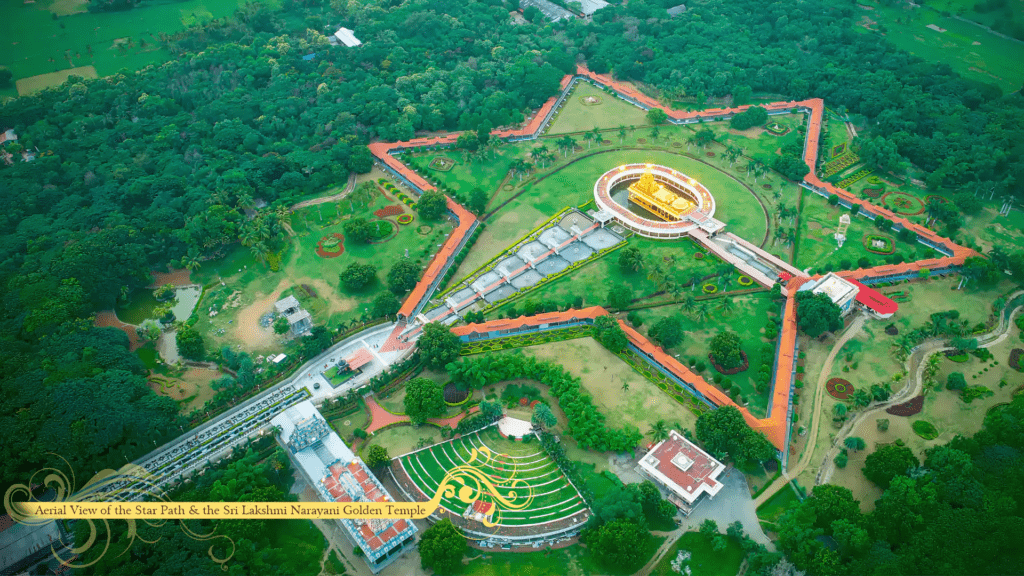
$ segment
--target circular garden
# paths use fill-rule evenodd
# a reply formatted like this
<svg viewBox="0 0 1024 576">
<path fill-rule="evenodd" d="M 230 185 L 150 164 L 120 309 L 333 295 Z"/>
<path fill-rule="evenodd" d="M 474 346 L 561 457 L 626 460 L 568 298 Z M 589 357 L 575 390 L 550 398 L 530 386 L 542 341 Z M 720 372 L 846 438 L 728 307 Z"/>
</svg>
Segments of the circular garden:
<svg viewBox="0 0 1024 576">
<path fill-rule="evenodd" d="M 893 254 L 895 251 L 895 243 L 893 239 L 887 236 L 875 235 L 865 235 L 862 240 L 865 250 L 874 254 L 885 255 Z"/>
<path fill-rule="evenodd" d="M 854 388 L 849 381 L 841 378 L 832 378 L 826 382 L 826 391 L 833 397 L 840 400 L 848 400 L 854 391 Z"/>
<path fill-rule="evenodd" d="M 343 243 L 344 239 L 343 235 L 339 233 L 332 233 L 332 234 L 322 237 L 317 244 L 316 252 L 318 256 L 329 259 L 340 256 L 344 251 Z"/>
<path fill-rule="evenodd" d="M 451 170 L 456 163 L 453 159 L 445 157 L 437 157 L 432 160 L 429 165 L 429 168 L 438 171 L 446 172 Z"/>
<path fill-rule="evenodd" d="M 413 222 L 414 218 L 412 214 L 400 214 L 396 219 L 397 222 L 402 225 L 407 225 Z"/>
<path fill-rule="evenodd" d="M 924 204 L 919 198 L 902 192 L 895 191 L 885 194 L 881 199 L 883 206 L 898 214 L 905 216 L 910 216 L 922 214 L 925 209 Z"/>
<path fill-rule="evenodd" d="M 706 283 L 701 287 L 703 294 L 714 294 L 718 292 L 718 287 L 711 283 Z"/>
<path fill-rule="evenodd" d="M 371 227 L 369 238 L 369 244 L 375 244 L 385 242 L 391 239 L 398 232 L 398 226 L 393 222 L 386 220 L 377 220 L 370 223 Z"/>
<path fill-rule="evenodd" d="M 738 279 L 738 283 L 742 286 L 751 286 L 753 283 L 753 279 L 745 275 L 741 275 Z"/>
</svg>

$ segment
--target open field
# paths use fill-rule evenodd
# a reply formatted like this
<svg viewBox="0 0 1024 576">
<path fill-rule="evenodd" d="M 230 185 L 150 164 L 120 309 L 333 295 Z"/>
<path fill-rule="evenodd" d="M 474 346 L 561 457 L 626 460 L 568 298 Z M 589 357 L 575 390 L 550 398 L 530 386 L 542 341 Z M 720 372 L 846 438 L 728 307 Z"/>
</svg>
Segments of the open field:
<svg viewBox="0 0 1024 576">
<path fill-rule="evenodd" d="M 680 550 L 689 551 L 692 555 L 687 564 L 690 568 L 692 576 L 734 576 L 738 573 L 745 554 L 739 543 L 730 537 L 726 537 L 727 543 L 725 550 L 717 551 L 713 549 L 712 538 L 696 532 L 687 532 L 681 536 L 677 542 L 671 546 L 652 572 L 656 576 L 674 576 L 678 573 L 673 570 L 671 564 L 676 558 Z"/>
<path fill-rule="evenodd" d="M 435 446 L 430 449 L 401 457 L 402 466 L 424 494 L 431 495 L 436 493 L 447 471 L 460 466 L 472 466 L 491 478 L 498 495 L 509 500 L 514 509 L 495 501 L 497 508 L 493 521 L 506 526 L 521 526 L 538 524 L 570 517 L 587 509 L 586 504 L 536 441 L 529 443 L 506 441 L 492 428 L 487 430 Z M 468 504 L 455 497 L 442 499 L 442 506 L 451 513 L 461 515 Z M 511 481 L 522 481 L 530 488 L 525 491 L 522 485 L 512 486 Z M 470 463 L 475 451 L 477 460 Z M 479 452 L 486 448 L 491 453 Z M 523 498 L 530 498 L 528 503 L 523 502 Z"/>
<path fill-rule="evenodd" d="M 38 75 L 17 80 L 16 85 L 19 96 L 29 95 L 47 88 L 61 85 L 67 80 L 69 76 L 74 75 L 89 79 L 94 79 L 98 77 L 96 70 L 92 65 L 88 65 Z"/>
<path fill-rule="evenodd" d="M 990 287 L 982 287 L 970 286 L 957 292 L 954 288 L 961 282 L 956 276 L 881 288 L 881 292 L 888 294 L 905 290 L 910 294 L 910 300 L 900 304 L 899 310 L 891 320 L 900 330 L 919 328 L 929 321 L 931 314 L 956 309 L 960 314 L 959 320 L 967 320 L 972 327 L 981 322 L 986 322 L 992 314 L 992 302 L 1012 290 L 1013 284 L 1007 280 Z"/>
<path fill-rule="evenodd" d="M 123 68 L 135 70 L 168 60 L 171 54 L 160 46 L 160 34 L 175 34 L 194 24 L 230 16 L 245 3 L 240 0 L 187 0 L 179 2 L 158 2 L 146 3 L 132 10 L 86 13 L 84 3 L 71 0 L 45 0 L 28 5 L 18 0 L 0 0 L 0 11 L 4 16 L 0 21 L 0 36 L 4 42 L 0 55 L 0 66 L 7 66 L 18 80 L 71 68 L 93 66 L 99 76 L 110 75 Z"/>
<path fill-rule="evenodd" d="M 293 294 L 311 314 L 315 325 L 350 325 L 370 316 L 371 303 L 376 296 L 387 291 L 386 276 L 392 262 L 404 257 L 407 249 L 410 258 L 424 268 L 452 228 L 448 219 L 426 223 L 430 228 L 428 234 L 421 234 L 419 216 L 409 225 L 394 224 L 395 217 L 379 219 L 372 212 L 386 206 L 402 204 L 376 191 L 369 195 L 355 194 L 343 200 L 296 210 L 291 219 L 291 226 L 297 236 L 287 238 L 280 271 L 273 273 L 265 263 L 255 262 L 247 248 L 238 247 L 224 258 L 206 263 L 192 275 L 198 281 L 211 286 L 199 304 L 200 318 L 198 326 L 209 337 L 208 348 L 240 344 L 249 352 L 267 352 L 279 350 L 286 345 L 285 338 L 275 335 L 271 327 L 260 325 L 260 318 L 272 310 L 275 301 Z M 320 240 L 334 233 L 344 234 L 344 221 L 354 217 L 361 217 L 390 227 L 395 231 L 380 243 L 368 244 L 344 240 L 344 252 L 335 258 L 323 258 L 316 253 Z M 377 281 L 357 293 L 349 293 L 340 286 L 339 274 L 352 263 L 369 264 L 377 267 Z M 216 316 L 208 316 L 211 308 L 218 311 Z"/>
<path fill-rule="evenodd" d="M 846 240 L 840 249 L 834 237 L 842 214 L 850 215 L 849 210 L 836 206 L 830 206 L 825 198 L 811 193 L 805 193 L 803 199 L 799 225 L 799 236 L 795 265 L 802 269 L 811 268 L 820 271 L 830 265 L 834 270 L 855 269 L 860 258 L 867 258 L 871 267 L 885 263 L 885 256 L 871 252 L 864 247 L 864 238 L 871 236 L 888 238 L 894 243 L 895 253 L 902 254 L 908 262 L 932 256 L 933 251 L 920 244 L 913 245 L 900 241 L 896 233 L 879 231 L 872 221 L 861 215 L 851 215 L 851 221 L 846 232 Z M 845 260 L 847 266 L 841 266 Z"/>
<path fill-rule="evenodd" d="M 987 254 L 994 246 L 998 246 L 1008 253 L 1013 253 L 1024 244 L 1024 212 L 1017 210 L 1013 210 L 1006 216 L 998 216 L 998 206 L 994 203 L 989 203 L 980 214 L 972 217 L 966 217 L 965 230 L 969 231 L 969 238 L 978 244 Z"/>
<path fill-rule="evenodd" d="M 865 2 L 872 10 L 858 9 L 861 20 L 856 25 L 856 30 L 865 33 L 878 30 L 879 25 L 885 25 L 885 37 L 894 45 L 928 61 L 946 63 L 966 78 L 997 85 L 1006 93 L 1019 90 L 1024 79 L 1024 69 L 1019 65 L 1024 59 L 1024 44 L 996 36 L 981 28 L 940 14 L 931 10 L 920 8 L 912 8 L 906 4 L 890 7 L 874 2 Z M 926 26 L 934 25 L 946 31 L 940 32 Z"/>
<path fill-rule="evenodd" d="M 636 372 L 627 364 L 590 337 L 530 347 L 523 350 L 526 354 L 557 363 L 572 374 L 581 378 L 583 387 L 591 396 L 599 411 L 606 416 L 608 425 L 613 427 L 633 426 L 645 434 L 653 423 L 662 420 L 676 428 L 692 429 L 696 421 L 696 415 L 679 405 L 653 384 Z M 623 384 L 628 384 L 628 389 L 623 389 Z M 560 414 L 562 410 L 554 410 Z"/>
<path fill-rule="evenodd" d="M 805 117 L 803 113 L 774 115 L 769 117 L 767 124 L 777 123 L 791 131 L 781 136 L 776 136 L 768 132 L 762 127 L 755 127 L 741 132 L 730 128 L 728 121 L 707 122 L 703 125 L 709 128 L 715 133 L 715 140 L 724 146 L 737 146 L 743 150 L 744 155 L 755 158 L 766 164 L 770 164 L 777 153 L 783 146 L 791 142 L 803 140 L 803 135 L 797 132 L 797 128 L 805 123 Z M 741 158 L 736 164 L 743 164 L 748 161 Z"/>
<path fill-rule="evenodd" d="M 219 371 L 205 368 L 189 368 L 177 376 L 159 373 L 151 375 L 148 384 L 157 394 L 170 397 L 178 402 L 180 414 L 187 414 L 203 406 L 205 402 L 213 398 L 216 392 L 210 385 L 213 380 L 220 378 L 223 374 Z M 139 352 L 148 349 L 143 347 Z"/>
<path fill-rule="evenodd" d="M 589 131 L 595 128 L 607 129 L 614 128 L 618 131 L 618 126 L 638 126 L 647 124 L 646 113 L 641 109 L 620 99 L 614 95 L 606 92 L 589 82 L 579 81 L 572 92 L 567 98 L 565 104 L 552 123 L 547 133 L 551 135 Z M 583 99 L 592 97 L 599 99 L 600 103 L 593 105 L 584 104 Z M 582 137 L 577 137 L 582 143 Z"/>
<path fill-rule="evenodd" d="M 697 303 L 698 308 L 706 302 L 708 309 L 706 318 L 698 320 L 695 313 L 685 311 L 681 305 L 670 305 L 639 311 L 644 322 L 640 332 L 647 334 L 652 326 L 661 318 L 672 316 L 680 318 L 685 335 L 682 343 L 667 351 L 686 365 L 690 359 L 704 362 L 708 367 L 700 374 L 711 383 L 718 373 L 710 364 L 707 358 L 709 341 L 718 333 L 724 330 L 736 332 L 740 338 L 742 351 L 747 355 L 750 366 L 747 370 L 731 376 L 723 377 L 732 381 L 742 391 L 736 399 L 738 404 L 743 405 L 746 396 L 747 406 L 754 416 L 763 417 L 767 411 L 768 397 L 767 391 L 758 394 L 755 387 L 755 379 L 758 372 L 760 347 L 767 341 L 763 336 L 766 321 L 770 315 L 779 316 L 780 306 L 772 301 L 766 292 L 747 295 L 727 296 Z M 735 309 L 727 312 L 719 308 L 724 299 L 731 299 Z"/>
<path fill-rule="evenodd" d="M 422 445 L 434 444 L 443 440 L 438 427 L 431 425 L 423 425 L 419 427 L 408 425 L 399 425 L 380 430 L 371 435 L 368 440 L 364 442 L 364 447 L 375 444 L 386 447 L 392 456 L 408 453 L 418 448 L 421 441 L 426 443 Z"/>
</svg>

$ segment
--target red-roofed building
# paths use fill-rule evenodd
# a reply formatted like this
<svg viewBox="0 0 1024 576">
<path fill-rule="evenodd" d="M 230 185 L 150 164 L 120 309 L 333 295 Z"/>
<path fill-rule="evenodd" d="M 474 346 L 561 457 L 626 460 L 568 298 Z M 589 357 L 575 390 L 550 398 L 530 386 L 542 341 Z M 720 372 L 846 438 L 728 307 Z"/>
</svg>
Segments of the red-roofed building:
<svg viewBox="0 0 1024 576">
<path fill-rule="evenodd" d="M 686 516 L 707 496 L 709 500 L 721 491 L 723 484 L 717 479 L 726 468 L 723 464 L 702 450 L 673 429 L 669 434 L 669 438 L 660 442 L 639 461 L 639 469 L 641 474 L 669 492 L 669 498 Z"/>
<path fill-rule="evenodd" d="M 495 510 L 495 506 L 493 502 L 477 499 L 471 504 L 467 508 L 463 515 L 464 518 L 472 519 L 484 523 L 489 523 L 493 521 L 493 514 Z"/>
</svg>

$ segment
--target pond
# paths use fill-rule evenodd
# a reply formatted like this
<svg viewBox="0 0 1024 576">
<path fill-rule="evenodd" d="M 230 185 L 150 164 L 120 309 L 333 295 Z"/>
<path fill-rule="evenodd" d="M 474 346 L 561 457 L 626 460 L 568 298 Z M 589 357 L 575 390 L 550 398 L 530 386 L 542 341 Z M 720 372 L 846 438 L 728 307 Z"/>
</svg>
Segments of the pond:
<svg viewBox="0 0 1024 576">
<path fill-rule="evenodd" d="M 154 288 L 138 288 L 131 293 L 128 304 L 119 303 L 115 309 L 116 315 L 121 321 L 129 324 L 138 325 L 148 319 L 152 318 L 154 309 L 161 304 L 153 295 Z M 172 307 L 176 320 L 184 320 L 189 317 L 200 299 L 202 291 L 198 285 L 177 287 L 176 292 L 177 303 Z"/>
</svg>

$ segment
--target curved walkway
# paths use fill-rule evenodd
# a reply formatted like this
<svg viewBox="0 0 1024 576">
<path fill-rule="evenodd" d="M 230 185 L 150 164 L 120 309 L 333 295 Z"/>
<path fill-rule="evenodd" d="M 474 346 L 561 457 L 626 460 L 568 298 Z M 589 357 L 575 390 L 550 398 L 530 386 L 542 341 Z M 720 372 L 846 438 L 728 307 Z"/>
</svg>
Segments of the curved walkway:
<svg viewBox="0 0 1024 576">
<path fill-rule="evenodd" d="M 849 327 L 836 342 L 822 366 L 815 389 L 814 401 L 812 405 L 812 417 L 809 434 L 805 449 L 796 465 L 788 470 L 784 470 L 781 476 L 777 479 L 754 500 L 755 509 L 764 503 L 805 469 L 812 457 L 818 433 L 821 403 L 825 389 L 825 384 L 831 372 L 833 362 L 844 345 L 852 338 L 860 332 L 866 318 L 861 312 L 853 321 Z"/>
<path fill-rule="evenodd" d="M 307 207 L 326 203 L 342 199 L 354 190 L 356 181 L 356 177 L 355 173 L 350 173 L 346 186 L 341 192 L 333 195 L 302 201 L 291 206 L 289 209 L 293 211 L 299 209 Z"/>
<path fill-rule="evenodd" d="M 945 344 L 946 338 L 933 338 L 917 346 L 906 362 L 907 372 L 912 377 L 908 385 L 885 401 L 860 412 L 841 428 L 828 452 L 824 456 L 814 485 L 819 485 L 829 482 L 835 470 L 833 460 L 840 450 L 844 440 L 866 419 L 879 411 L 903 402 L 920 394 L 923 389 L 923 372 L 928 363 L 926 359 L 935 354 L 953 349 Z M 980 337 L 978 347 L 987 348 L 997 345 L 1008 337 L 1013 317 L 1024 308 L 1024 304 L 1020 304 L 1007 313 L 1003 312 L 999 316 L 999 325 L 992 331 Z M 1021 295 L 1024 291 L 1017 291 L 1006 300 L 1011 301 Z"/>
</svg>

